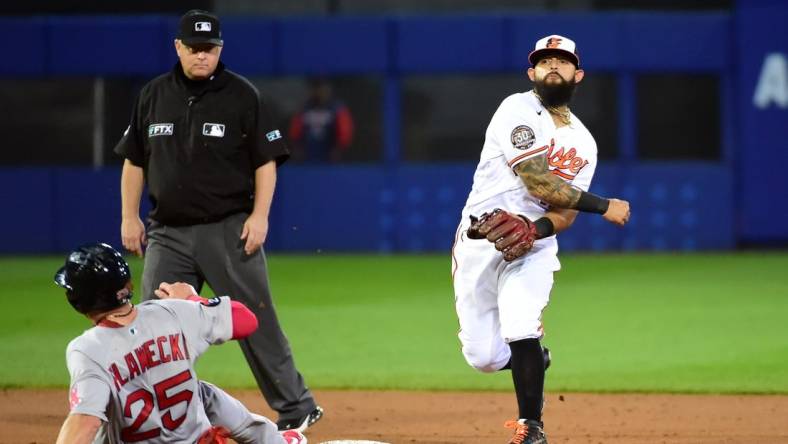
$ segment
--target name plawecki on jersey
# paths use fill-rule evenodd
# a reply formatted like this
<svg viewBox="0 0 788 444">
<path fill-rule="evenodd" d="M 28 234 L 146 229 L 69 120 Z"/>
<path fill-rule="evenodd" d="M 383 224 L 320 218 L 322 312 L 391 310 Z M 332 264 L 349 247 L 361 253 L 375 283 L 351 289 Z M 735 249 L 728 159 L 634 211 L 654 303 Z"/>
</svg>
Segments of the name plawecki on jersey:
<svg viewBox="0 0 788 444">
<path fill-rule="evenodd" d="M 542 217 L 549 206 L 530 194 L 522 180 L 513 169 L 520 163 L 537 156 L 547 155 L 550 172 L 586 192 L 591 184 L 597 161 L 597 146 L 591 134 L 576 116 L 571 115 L 571 124 L 557 129 L 550 115 L 533 92 L 512 94 L 503 101 L 493 116 L 485 134 L 485 141 L 474 177 L 473 186 L 461 215 L 465 221 L 469 215 L 478 216 L 495 208 L 501 208 L 510 212 L 524 215 L 533 221 Z M 536 242 L 535 250 L 553 245 L 557 248 L 555 237 L 551 237 Z"/>
<path fill-rule="evenodd" d="M 199 395 L 198 382 L 193 366 L 196 359 L 209 345 L 224 342 L 232 337 L 232 322 L 229 300 L 225 296 L 202 304 L 189 301 L 174 300 L 146 301 L 137 306 L 138 316 L 129 326 L 116 328 L 94 327 L 70 343 L 67 352 L 67 364 L 71 375 L 70 402 L 71 413 L 87 414 L 109 422 L 109 434 L 112 442 L 194 442 L 210 426 Z"/>
</svg>

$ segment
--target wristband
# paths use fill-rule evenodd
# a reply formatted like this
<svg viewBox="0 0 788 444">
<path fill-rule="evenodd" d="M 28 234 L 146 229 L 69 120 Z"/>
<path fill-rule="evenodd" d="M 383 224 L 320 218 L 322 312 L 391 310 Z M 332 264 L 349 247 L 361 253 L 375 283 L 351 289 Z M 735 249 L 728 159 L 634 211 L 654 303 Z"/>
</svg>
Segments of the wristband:
<svg viewBox="0 0 788 444">
<path fill-rule="evenodd" d="M 555 230 L 554 225 L 551 219 L 547 217 L 542 217 L 534 222 L 536 230 L 536 239 L 542 239 L 551 236 L 555 234 Z"/>
<path fill-rule="evenodd" d="M 580 197 L 574 208 L 579 211 L 584 212 L 602 214 L 606 213 L 609 207 L 609 200 L 588 192 L 582 191 Z"/>
</svg>

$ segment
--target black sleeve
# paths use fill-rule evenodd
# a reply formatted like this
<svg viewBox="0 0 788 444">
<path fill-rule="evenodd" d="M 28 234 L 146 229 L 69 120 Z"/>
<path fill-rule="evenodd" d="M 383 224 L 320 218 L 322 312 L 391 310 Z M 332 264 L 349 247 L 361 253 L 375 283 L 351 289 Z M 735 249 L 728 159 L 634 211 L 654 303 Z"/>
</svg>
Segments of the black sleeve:
<svg viewBox="0 0 788 444">
<path fill-rule="evenodd" d="M 145 160 L 144 144 L 145 136 L 142 126 L 144 125 L 141 113 L 143 92 L 140 92 L 136 99 L 132 110 L 130 124 L 125 131 L 119 142 L 115 145 L 114 152 L 127 159 L 136 166 L 144 168 Z"/>
<path fill-rule="evenodd" d="M 258 94 L 256 93 L 255 108 L 251 114 L 253 132 L 250 137 L 250 156 L 253 168 L 256 169 L 271 160 L 276 161 L 277 166 L 281 165 L 290 157 L 290 153 L 286 144 L 285 144 L 282 131 L 278 128 L 274 124 L 270 111 Z"/>
</svg>

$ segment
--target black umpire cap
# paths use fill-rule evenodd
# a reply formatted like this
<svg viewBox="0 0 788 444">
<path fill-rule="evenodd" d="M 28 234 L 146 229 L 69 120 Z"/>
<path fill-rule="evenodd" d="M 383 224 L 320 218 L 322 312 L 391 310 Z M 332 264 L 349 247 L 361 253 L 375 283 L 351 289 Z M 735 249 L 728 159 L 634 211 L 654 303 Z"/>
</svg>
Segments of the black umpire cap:
<svg viewBox="0 0 788 444">
<path fill-rule="evenodd" d="M 187 45 L 209 44 L 219 46 L 223 46 L 223 41 L 221 37 L 221 27 L 219 18 L 215 15 L 203 10 L 190 10 L 181 17 L 179 25 L 179 32 L 177 38 Z"/>
</svg>

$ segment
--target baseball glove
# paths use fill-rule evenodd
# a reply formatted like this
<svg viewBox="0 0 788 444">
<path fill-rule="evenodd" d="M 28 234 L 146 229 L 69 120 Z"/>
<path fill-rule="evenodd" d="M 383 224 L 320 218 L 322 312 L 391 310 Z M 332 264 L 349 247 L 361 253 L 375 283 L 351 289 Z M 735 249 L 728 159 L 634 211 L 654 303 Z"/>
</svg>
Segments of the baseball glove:
<svg viewBox="0 0 788 444">
<path fill-rule="evenodd" d="M 201 435 L 196 444 L 225 444 L 228 442 L 226 438 L 230 436 L 230 432 L 226 429 L 222 427 L 218 427 L 214 426 Z"/>
<path fill-rule="evenodd" d="M 470 239 L 486 239 L 494 244 L 496 249 L 502 252 L 506 261 L 512 261 L 526 254 L 533 246 L 536 236 L 536 226 L 525 216 L 510 213 L 501 209 L 496 209 L 489 213 L 485 213 L 478 218 L 471 216 L 471 225 L 466 232 Z"/>
</svg>

